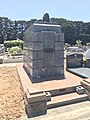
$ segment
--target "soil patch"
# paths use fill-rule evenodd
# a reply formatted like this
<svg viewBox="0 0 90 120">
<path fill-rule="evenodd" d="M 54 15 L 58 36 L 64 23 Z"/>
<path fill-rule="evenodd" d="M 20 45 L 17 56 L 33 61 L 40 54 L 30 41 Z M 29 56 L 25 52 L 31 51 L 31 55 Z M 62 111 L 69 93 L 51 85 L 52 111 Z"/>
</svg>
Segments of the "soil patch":
<svg viewBox="0 0 90 120">
<path fill-rule="evenodd" d="M 21 116 L 25 114 L 25 109 L 24 111 L 25 105 L 24 107 L 23 93 L 20 88 L 20 83 L 16 68 L 17 67 L 0 67 L 0 120 L 15 120 Z"/>
</svg>

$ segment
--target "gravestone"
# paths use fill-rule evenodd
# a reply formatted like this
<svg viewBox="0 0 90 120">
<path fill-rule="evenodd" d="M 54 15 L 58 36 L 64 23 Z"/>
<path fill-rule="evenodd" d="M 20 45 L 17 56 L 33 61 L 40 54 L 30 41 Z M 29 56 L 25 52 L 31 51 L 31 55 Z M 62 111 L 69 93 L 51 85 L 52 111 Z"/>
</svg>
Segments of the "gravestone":
<svg viewBox="0 0 90 120">
<path fill-rule="evenodd" d="M 73 53 L 75 54 L 67 54 L 66 57 L 66 66 L 67 68 L 71 68 L 82 67 L 83 66 L 82 62 L 83 64 L 83 54 Z"/>
<path fill-rule="evenodd" d="M 88 50 L 87 50 L 85 54 L 86 62 L 86 67 L 90 68 L 90 49 Z"/>
<path fill-rule="evenodd" d="M 43 23 L 34 23 L 33 25 L 26 30 L 24 37 L 24 42 L 25 40 L 24 47 L 24 51 L 23 62 L 24 66 L 30 75 L 32 79 L 39 81 L 37 80 L 39 79 L 45 80 L 56 79 L 63 79 L 64 77 L 64 35 L 65 34 L 61 33 L 61 29 L 60 25 L 50 24 L 52 23 L 47 24 Z"/>
</svg>

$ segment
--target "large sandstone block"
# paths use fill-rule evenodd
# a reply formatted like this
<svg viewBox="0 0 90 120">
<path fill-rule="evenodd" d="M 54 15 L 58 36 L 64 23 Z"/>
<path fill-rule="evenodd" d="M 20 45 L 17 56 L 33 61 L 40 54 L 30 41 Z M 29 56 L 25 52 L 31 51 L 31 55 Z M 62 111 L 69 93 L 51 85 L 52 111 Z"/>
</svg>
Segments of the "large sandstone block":
<svg viewBox="0 0 90 120">
<path fill-rule="evenodd" d="M 49 74 L 50 76 L 54 76 L 55 68 L 54 67 L 50 67 L 49 70 Z"/>
<path fill-rule="evenodd" d="M 37 41 L 39 42 L 43 42 L 43 33 L 42 32 L 38 32 L 37 35 Z"/>
<path fill-rule="evenodd" d="M 38 59 L 38 55 L 37 51 L 32 51 L 34 52 L 30 51 L 29 57 L 31 58 L 29 59 Z"/>
<path fill-rule="evenodd" d="M 29 117 L 34 117 L 38 115 L 46 114 L 47 110 L 46 96 L 47 95 L 43 92 L 39 93 L 36 93 L 32 95 L 31 96 L 27 90 L 25 101 L 25 108 L 27 113 Z"/>
<path fill-rule="evenodd" d="M 64 63 L 63 59 L 57 58 L 55 58 L 55 66 L 63 66 L 64 64 Z"/>
<path fill-rule="evenodd" d="M 36 68 L 42 68 L 43 66 L 43 60 L 33 60 L 33 66 L 31 67 Z"/>
<path fill-rule="evenodd" d="M 90 101 L 90 79 L 85 79 L 81 81 L 81 85 L 85 88 L 85 92 L 86 92 L 89 98 Z"/>
<path fill-rule="evenodd" d="M 32 77 L 35 78 L 40 78 L 44 75 L 43 74 L 42 68 L 33 68 L 32 71 Z"/>
<path fill-rule="evenodd" d="M 37 42 L 39 43 L 32 43 L 32 50 L 43 50 L 43 43 Z"/>
<path fill-rule="evenodd" d="M 28 46 L 29 50 L 43 50 L 43 43 L 39 42 L 31 42 L 27 44 L 29 45 Z"/>
<path fill-rule="evenodd" d="M 60 42 L 60 33 L 55 33 L 55 40 L 56 42 Z"/>
<path fill-rule="evenodd" d="M 64 41 L 64 33 L 60 33 L 60 41 Z"/>
<path fill-rule="evenodd" d="M 46 31 L 44 33 L 43 31 L 43 36 L 44 42 L 54 42 L 54 32 L 50 32 Z"/>
<path fill-rule="evenodd" d="M 28 90 L 26 94 L 27 102 L 31 104 L 31 103 L 35 103 L 41 101 L 46 101 L 46 96 L 45 92 L 37 93 L 30 95 L 29 91 Z"/>
<path fill-rule="evenodd" d="M 32 35 L 31 39 L 30 37 L 29 39 L 33 42 L 43 42 L 43 33 L 41 32 L 33 32 Z"/>
<path fill-rule="evenodd" d="M 46 101 L 40 101 L 40 102 L 28 104 L 28 102 L 25 103 L 25 109 L 29 118 L 32 117 L 34 117 L 48 113 L 47 112 L 47 108 Z"/>
<path fill-rule="evenodd" d="M 44 67 L 47 67 L 54 66 L 54 54 L 53 53 L 49 53 L 48 55 L 48 53 L 44 53 L 43 64 Z"/>
<path fill-rule="evenodd" d="M 64 75 L 64 67 L 62 66 L 58 67 L 55 68 L 55 73 L 53 74 L 58 75 Z"/>
<path fill-rule="evenodd" d="M 45 32 L 43 34 L 43 38 L 44 44 L 43 42 L 44 48 L 53 48 L 54 46 L 54 34 L 53 33 Z"/>
<path fill-rule="evenodd" d="M 64 42 L 55 42 L 55 50 L 63 50 L 64 48 Z"/>
<path fill-rule="evenodd" d="M 43 59 L 44 55 L 43 57 L 43 51 L 38 51 L 37 54 L 37 59 Z"/>
<path fill-rule="evenodd" d="M 34 33 L 33 31 L 32 36 L 33 37 L 29 38 L 29 39 L 34 42 L 36 42 L 38 40 L 37 37 L 37 33 Z"/>
<path fill-rule="evenodd" d="M 33 49 L 33 45 L 31 41 L 27 43 L 29 44 L 27 46 L 28 50 L 32 50 Z"/>
<path fill-rule="evenodd" d="M 59 59 L 63 58 L 64 60 L 64 51 L 62 50 L 58 50 L 56 51 L 55 52 L 55 58 L 61 58 Z"/>
</svg>

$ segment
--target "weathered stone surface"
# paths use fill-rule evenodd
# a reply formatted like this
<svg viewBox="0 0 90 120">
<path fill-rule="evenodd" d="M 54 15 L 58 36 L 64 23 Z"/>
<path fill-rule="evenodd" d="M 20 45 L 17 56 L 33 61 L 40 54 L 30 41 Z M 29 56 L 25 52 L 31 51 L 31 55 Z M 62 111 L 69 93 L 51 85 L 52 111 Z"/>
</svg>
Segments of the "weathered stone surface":
<svg viewBox="0 0 90 120">
<path fill-rule="evenodd" d="M 44 67 L 47 67 L 54 66 L 54 54 L 52 53 L 44 53 L 43 64 Z"/>
<path fill-rule="evenodd" d="M 0 64 L 3 64 L 3 58 L 0 58 Z"/>
<path fill-rule="evenodd" d="M 43 50 L 43 43 L 42 43 L 36 42 L 38 43 L 32 43 L 33 48 L 31 49 L 34 50 Z"/>
<path fill-rule="evenodd" d="M 64 46 L 64 42 L 55 42 L 55 50 L 63 50 Z"/>
<path fill-rule="evenodd" d="M 32 38 L 30 38 L 31 41 L 36 42 L 38 40 L 37 35 L 38 34 L 33 32 L 32 34 Z"/>
<path fill-rule="evenodd" d="M 44 46 L 44 50 L 46 48 L 53 48 L 54 46 L 54 33 L 52 31 L 51 33 L 47 32 L 43 32 L 43 37 L 44 43 L 43 41 Z"/>
<path fill-rule="evenodd" d="M 85 88 L 85 92 L 86 92 L 89 98 L 90 101 L 90 79 L 83 79 L 85 80 L 81 81 L 81 85 Z"/>
<path fill-rule="evenodd" d="M 36 117 L 34 116 L 45 114 L 47 111 L 47 107 L 46 98 L 46 94 L 44 92 L 40 93 L 35 93 L 37 94 L 30 95 L 28 91 L 27 91 L 25 99 L 25 107 L 28 117 Z"/>
<path fill-rule="evenodd" d="M 38 50 L 37 55 L 38 58 L 36 59 L 43 59 L 44 55 L 43 57 L 43 51 L 39 51 Z"/>
<path fill-rule="evenodd" d="M 30 51 L 29 53 L 30 53 L 29 57 L 32 59 L 37 59 L 38 58 L 38 54 L 37 51 L 32 51 L 34 52 Z"/>
<path fill-rule="evenodd" d="M 55 58 L 63 58 L 64 60 L 64 51 L 62 50 L 58 50 L 56 51 L 55 52 Z"/>
<path fill-rule="evenodd" d="M 29 104 L 34 103 L 41 101 L 46 101 L 46 94 L 44 92 L 35 94 L 35 93 L 32 95 L 31 96 L 27 90 L 26 96 L 28 103 L 31 103 Z"/>
<path fill-rule="evenodd" d="M 90 59 L 86 59 L 86 67 L 90 68 Z"/>
<path fill-rule="evenodd" d="M 25 48 L 24 57 L 24 64 L 25 68 L 29 71 L 31 77 L 34 78 L 38 78 L 43 79 L 41 78 L 49 79 L 57 79 L 57 76 L 64 74 L 64 69 L 60 66 L 64 66 L 64 35 L 65 34 L 61 33 L 61 27 L 59 25 L 55 25 L 50 23 L 51 24 L 44 24 L 46 23 L 41 24 L 37 23 L 34 23 L 31 27 L 26 30 L 24 38 L 25 39 L 24 50 Z M 62 70 L 58 70 L 58 69 L 62 69 Z M 56 75 L 56 78 L 55 77 Z"/>
<path fill-rule="evenodd" d="M 43 66 L 43 60 L 33 60 L 33 66 L 31 67 L 36 68 L 42 68 Z"/>
<path fill-rule="evenodd" d="M 38 69 L 34 68 L 36 69 L 32 69 L 32 73 L 33 73 L 32 77 L 35 78 L 40 78 L 44 75 L 43 74 L 42 68 L 36 68 Z"/>
<path fill-rule="evenodd" d="M 28 117 L 34 117 L 48 113 L 47 112 L 47 108 L 46 101 L 40 101 L 40 102 L 28 104 L 28 102 L 25 106 L 25 109 L 27 113 Z"/>
<path fill-rule="evenodd" d="M 43 42 L 43 33 L 42 32 L 38 32 L 37 35 L 37 41 L 39 42 Z"/>
<path fill-rule="evenodd" d="M 55 71 L 55 75 L 64 75 L 64 67 L 62 66 L 58 67 L 56 67 Z"/>
<path fill-rule="evenodd" d="M 61 32 L 61 28 L 60 25 L 48 24 L 43 24 L 45 23 L 42 24 L 34 23 L 34 26 L 32 26 L 31 30 L 35 32 L 47 31 L 60 32 Z"/>
<path fill-rule="evenodd" d="M 60 33 L 56 33 L 55 36 L 55 40 L 56 42 L 60 42 Z"/>
<path fill-rule="evenodd" d="M 60 41 L 64 41 L 64 33 L 61 33 L 60 36 Z"/>
<path fill-rule="evenodd" d="M 59 67 L 57 66 L 63 66 L 64 63 L 63 59 L 55 58 L 55 66 Z"/>
<path fill-rule="evenodd" d="M 66 57 L 66 64 L 67 68 L 71 68 L 82 67 L 83 55 L 84 54 L 67 54 Z"/>
</svg>

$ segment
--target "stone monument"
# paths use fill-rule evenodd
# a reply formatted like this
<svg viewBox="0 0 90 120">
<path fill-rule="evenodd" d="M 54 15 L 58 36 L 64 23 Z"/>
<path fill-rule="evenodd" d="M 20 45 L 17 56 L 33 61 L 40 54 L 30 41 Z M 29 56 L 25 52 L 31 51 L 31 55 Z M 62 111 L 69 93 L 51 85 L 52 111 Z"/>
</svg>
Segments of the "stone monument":
<svg viewBox="0 0 90 120">
<path fill-rule="evenodd" d="M 86 67 L 89 67 L 90 69 L 90 49 L 88 50 L 87 50 L 85 54 L 86 62 Z"/>
<path fill-rule="evenodd" d="M 24 42 L 25 40 L 24 47 L 23 64 L 28 73 L 29 73 L 32 80 L 37 80 L 37 83 L 40 80 L 45 80 L 60 79 L 64 79 L 64 35 L 61 31 L 61 26 L 53 23 L 34 23 L 33 25 L 26 30 L 24 37 Z"/>
<path fill-rule="evenodd" d="M 66 57 L 66 68 L 73 68 L 82 67 L 83 65 L 83 54 L 73 53 L 69 54 L 67 54 Z"/>
</svg>

